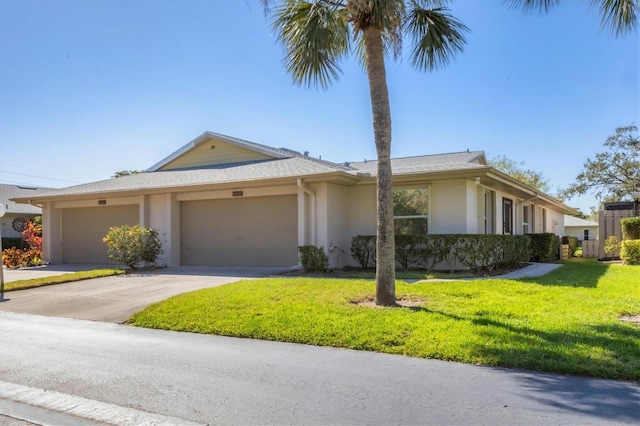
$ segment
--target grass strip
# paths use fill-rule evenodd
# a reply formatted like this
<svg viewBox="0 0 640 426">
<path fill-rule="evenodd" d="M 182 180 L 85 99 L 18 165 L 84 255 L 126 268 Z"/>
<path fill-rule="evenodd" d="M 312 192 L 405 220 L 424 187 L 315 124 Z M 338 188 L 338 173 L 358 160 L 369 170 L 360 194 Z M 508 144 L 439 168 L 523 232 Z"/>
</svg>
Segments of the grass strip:
<svg viewBox="0 0 640 426">
<path fill-rule="evenodd" d="M 487 365 L 615 379 L 640 380 L 640 326 L 619 320 L 621 315 L 640 314 L 640 266 L 606 265 L 590 260 L 579 259 L 566 262 L 563 267 L 542 277 L 519 280 L 492 279 L 468 281 L 404 283 L 397 281 L 397 298 L 419 302 L 418 306 L 399 308 L 366 307 L 354 302 L 374 299 L 375 284 L 366 280 L 322 279 L 302 277 L 289 278 L 281 277 L 241 282 L 179 295 L 150 306 L 130 318 L 129 323 L 136 326 L 337 347 Z"/>
<path fill-rule="evenodd" d="M 5 283 L 5 290 L 6 292 L 10 291 L 21 290 L 40 287 L 77 281 L 103 277 L 125 274 L 125 270 L 121 269 L 95 269 L 97 270 L 82 271 L 53 276 L 14 281 L 13 282 Z"/>
</svg>

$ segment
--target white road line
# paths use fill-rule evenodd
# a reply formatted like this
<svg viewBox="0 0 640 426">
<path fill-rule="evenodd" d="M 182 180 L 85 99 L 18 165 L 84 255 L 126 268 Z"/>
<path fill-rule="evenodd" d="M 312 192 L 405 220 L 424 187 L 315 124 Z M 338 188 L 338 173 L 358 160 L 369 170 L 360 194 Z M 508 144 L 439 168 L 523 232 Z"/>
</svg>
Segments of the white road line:
<svg viewBox="0 0 640 426">
<path fill-rule="evenodd" d="M 199 423 L 178 418 L 144 411 L 109 403 L 93 400 L 78 396 L 26 386 L 0 380 L 0 398 L 19 402 L 100 422 L 117 425 L 179 426 L 201 426 L 205 423 Z"/>
</svg>

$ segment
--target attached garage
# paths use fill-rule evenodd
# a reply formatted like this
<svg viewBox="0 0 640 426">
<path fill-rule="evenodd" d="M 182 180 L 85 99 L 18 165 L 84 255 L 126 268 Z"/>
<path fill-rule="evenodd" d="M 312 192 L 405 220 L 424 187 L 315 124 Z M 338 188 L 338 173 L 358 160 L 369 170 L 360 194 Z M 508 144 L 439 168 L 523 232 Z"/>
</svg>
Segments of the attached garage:
<svg viewBox="0 0 640 426">
<path fill-rule="evenodd" d="M 139 224 L 139 205 L 123 205 L 121 206 L 110 206 L 79 208 L 71 208 L 63 209 L 61 213 L 62 231 L 62 263 L 108 263 L 107 254 L 107 246 L 102 240 L 111 226 L 134 225 Z"/>
<path fill-rule="evenodd" d="M 222 266 L 290 266 L 298 264 L 297 251 L 297 195 L 286 195 L 231 199 L 185 201 L 181 202 L 181 264 L 192 266 L 203 265 Z"/>
</svg>

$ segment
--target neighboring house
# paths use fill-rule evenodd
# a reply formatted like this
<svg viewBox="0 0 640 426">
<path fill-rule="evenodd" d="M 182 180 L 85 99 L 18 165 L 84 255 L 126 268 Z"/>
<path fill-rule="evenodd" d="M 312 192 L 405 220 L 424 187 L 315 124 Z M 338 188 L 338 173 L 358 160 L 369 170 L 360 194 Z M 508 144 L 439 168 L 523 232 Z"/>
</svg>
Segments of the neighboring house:
<svg viewBox="0 0 640 426">
<path fill-rule="evenodd" d="M 564 224 L 565 230 L 564 235 L 576 237 L 580 241 L 598 240 L 598 223 L 572 216 L 566 215 L 564 218 Z"/>
<path fill-rule="evenodd" d="M 44 188 L 39 188 L 21 185 L 0 184 L 0 204 L 4 205 L 6 214 L 0 220 L 1 234 L 3 238 L 21 238 L 21 232 L 14 230 L 14 223 L 26 221 L 32 219 L 36 216 L 41 215 L 41 207 L 33 205 L 17 203 L 9 200 L 16 198 L 29 197 L 34 194 L 49 190 Z"/>
<path fill-rule="evenodd" d="M 170 265 L 217 265 L 292 266 L 298 264 L 298 246 L 309 244 L 328 248 L 331 267 L 357 264 L 350 256 L 351 238 L 357 235 L 373 235 L 376 231 L 376 160 L 338 164 L 313 158 L 288 149 L 275 148 L 210 132 L 206 132 L 142 173 L 21 197 L 16 201 L 43 205 L 45 260 L 55 263 L 84 263 L 105 262 L 107 246 L 101 241 L 111 225 L 138 224 L 158 229 L 164 249 L 161 262 Z M 397 232 L 517 234 L 540 232 L 564 233 L 564 214 L 575 214 L 574 210 L 556 199 L 524 184 L 488 166 L 484 152 L 476 151 L 393 159 Z"/>
</svg>

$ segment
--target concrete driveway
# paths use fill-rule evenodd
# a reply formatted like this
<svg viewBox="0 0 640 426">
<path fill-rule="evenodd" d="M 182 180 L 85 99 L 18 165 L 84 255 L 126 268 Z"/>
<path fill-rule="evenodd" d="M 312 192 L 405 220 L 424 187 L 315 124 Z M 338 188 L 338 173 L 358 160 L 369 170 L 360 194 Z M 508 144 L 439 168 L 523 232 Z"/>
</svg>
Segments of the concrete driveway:
<svg viewBox="0 0 640 426">
<path fill-rule="evenodd" d="M 173 267 L 157 270 L 88 280 L 5 293 L 5 300 L 0 303 L 0 311 L 4 311 L 119 323 L 126 321 L 132 314 L 151 304 L 181 293 L 217 286 L 245 279 L 253 279 L 283 273 L 289 268 L 261 267 Z M 53 275 L 70 272 L 74 270 L 87 269 L 87 265 L 59 265 L 50 269 L 48 275 Z M 36 268 L 31 270 L 21 270 L 19 279 L 34 278 L 38 276 L 46 276 L 45 268 Z M 16 279 L 12 271 L 5 270 L 6 282 Z"/>
</svg>

